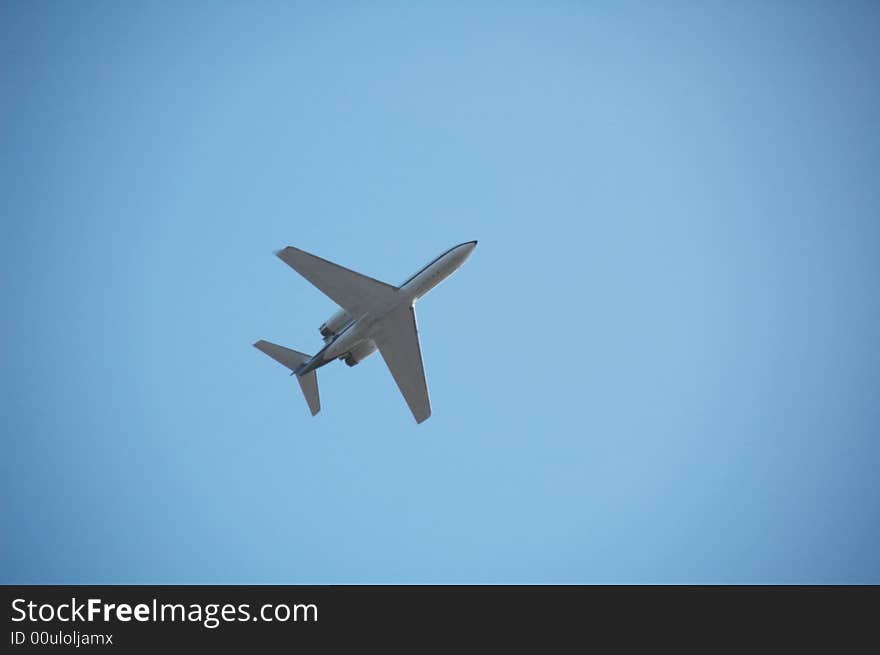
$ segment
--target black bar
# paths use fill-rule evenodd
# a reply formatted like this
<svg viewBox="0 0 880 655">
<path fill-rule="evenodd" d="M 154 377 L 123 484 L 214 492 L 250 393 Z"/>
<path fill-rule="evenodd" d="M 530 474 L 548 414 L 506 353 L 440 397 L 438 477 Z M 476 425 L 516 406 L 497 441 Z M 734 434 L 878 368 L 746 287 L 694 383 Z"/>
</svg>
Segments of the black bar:
<svg viewBox="0 0 880 655">
<path fill-rule="evenodd" d="M 118 651 L 200 648 L 247 649 L 276 646 L 315 646 L 325 650 L 330 645 L 356 638 L 371 644 L 401 643 L 419 651 L 436 642 L 452 643 L 472 635 L 513 644 L 522 638 L 593 640 L 612 637 L 618 645 L 647 638 L 670 642 L 707 633 L 730 642 L 751 633 L 805 635 L 834 626 L 847 637 L 869 630 L 875 621 L 880 587 L 664 586 L 237 586 L 3 586 L 2 590 L 8 630 L 3 638 L 10 652 L 29 649 L 111 646 Z M 76 609 L 76 621 L 58 621 L 58 610 L 64 620 Z M 89 598 L 93 600 L 94 614 L 90 614 Z"/>
</svg>

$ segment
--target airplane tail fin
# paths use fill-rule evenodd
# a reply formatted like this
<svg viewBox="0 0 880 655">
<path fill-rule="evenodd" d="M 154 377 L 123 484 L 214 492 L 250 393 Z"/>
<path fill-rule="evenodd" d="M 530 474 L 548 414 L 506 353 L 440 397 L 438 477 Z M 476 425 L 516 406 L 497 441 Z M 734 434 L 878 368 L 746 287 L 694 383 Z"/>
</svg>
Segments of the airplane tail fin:
<svg viewBox="0 0 880 655">
<path fill-rule="evenodd" d="M 295 374 L 312 415 L 316 415 L 320 410 L 320 400 L 317 379 L 317 372 L 313 370 L 301 375 L 296 372 L 310 360 L 311 356 L 261 339 L 252 345 L 289 369 Z"/>
</svg>

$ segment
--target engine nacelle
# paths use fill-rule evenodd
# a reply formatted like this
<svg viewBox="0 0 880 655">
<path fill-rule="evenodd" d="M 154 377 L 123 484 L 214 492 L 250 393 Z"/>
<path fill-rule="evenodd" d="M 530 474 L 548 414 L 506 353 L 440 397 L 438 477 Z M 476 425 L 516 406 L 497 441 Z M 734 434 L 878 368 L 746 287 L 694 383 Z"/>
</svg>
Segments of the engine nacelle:
<svg viewBox="0 0 880 655">
<path fill-rule="evenodd" d="M 344 359 L 345 363 L 349 366 L 354 366 L 368 357 L 376 351 L 377 347 L 375 343 L 369 339 L 360 343 L 345 356 Z"/>
<path fill-rule="evenodd" d="M 329 318 L 319 329 L 320 333 L 325 340 L 328 340 L 340 332 L 352 322 L 352 318 L 344 310 L 340 309 Z"/>
</svg>

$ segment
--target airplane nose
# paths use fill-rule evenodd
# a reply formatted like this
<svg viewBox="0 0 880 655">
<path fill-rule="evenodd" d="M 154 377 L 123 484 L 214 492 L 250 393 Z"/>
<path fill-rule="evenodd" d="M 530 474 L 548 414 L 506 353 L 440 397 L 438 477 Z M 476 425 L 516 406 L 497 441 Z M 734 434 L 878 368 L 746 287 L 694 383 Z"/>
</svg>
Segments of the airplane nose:
<svg viewBox="0 0 880 655">
<path fill-rule="evenodd" d="M 469 257 L 475 248 L 477 244 L 476 240 L 470 241 L 460 244 L 453 249 L 457 253 L 457 257 L 461 263 L 462 262 Z"/>
<path fill-rule="evenodd" d="M 472 241 L 462 244 L 461 253 L 461 261 L 462 263 L 471 255 L 477 244 L 476 240 Z"/>
</svg>

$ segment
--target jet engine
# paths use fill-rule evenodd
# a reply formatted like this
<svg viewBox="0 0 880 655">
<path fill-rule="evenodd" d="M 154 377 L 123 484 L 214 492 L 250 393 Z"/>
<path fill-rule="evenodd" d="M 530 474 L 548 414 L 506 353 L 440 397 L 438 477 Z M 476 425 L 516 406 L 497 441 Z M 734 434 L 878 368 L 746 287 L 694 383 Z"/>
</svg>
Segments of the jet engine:
<svg viewBox="0 0 880 655">
<path fill-rule="evenodd" d="M 368 357 L 376 351 L 377 347 L 375 343 L 369 339 L 360 343 L 347 354 L 344 358 L 345 363 L 349 366 L 354 366 Z"/>
<path fill-rule="evenodd" d="M 352 322 L 352 319 L 344 310 L 340 309 L 335 313 L 324 323 L 319 328 L 320 333 L 325 340 L 328 340 L 337 334 Z"/>
</svg>

